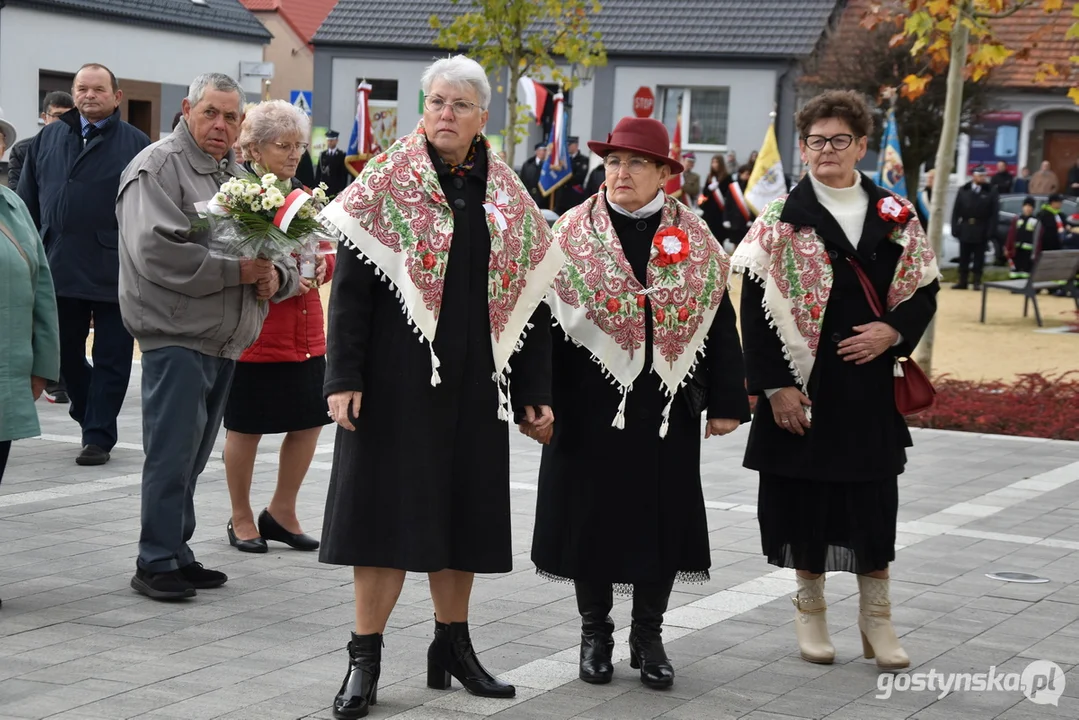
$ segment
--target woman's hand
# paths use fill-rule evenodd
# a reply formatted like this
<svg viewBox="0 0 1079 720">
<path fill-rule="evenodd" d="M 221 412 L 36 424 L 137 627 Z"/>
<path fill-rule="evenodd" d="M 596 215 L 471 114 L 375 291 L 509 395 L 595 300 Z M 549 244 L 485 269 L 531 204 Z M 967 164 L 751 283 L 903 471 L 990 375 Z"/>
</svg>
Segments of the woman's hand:
<svg viewBox="0 0 1079 720">
<path fill-rule="evenodd" d="M 328 265 L 325 255 L 318 255 L 316 261 L 316 281 L 318 286 L 323 285 L 326 281 Z"/>
<path fill-rule="evenodd" d="M 301 276 L 299 280 L 300 288 L 299 292 L 301 295 L 305 294 L 314 288 L 314 281 L 308 279 Z"/>
<path fill-rule="evenodd" d="M 44 378 L 36 376 L 31 376 L 31 383 L 32 395 L 35 402 L 38 400 L 48 383 L 48 381 Z"/>
<path fill-rule="evenodd" d="M 899 338 L 898 332 L 885 322 L 876 321 L 863 325 L 855 326 L 851 328 L 858 334 L 839 342 L 838 353 L 847 362 L 853 361 L 858 365 L 867 363 L 875 359 L 885 352 L 895 344 Z"/>
<path fill-rule="evenodd" d="M 553 433 L 554 414 L 551 406 L 542 405 L 538 406 L 526 406 L 524 410 L 525 414 L 524 421 L 519 426 L 520 432 L 545 445 L 549 443 Z"/>
<path fill-rule="evenodd" d="M 547 426 L 543 429 L 537 429 L 536 426 L 523 421 L 519 426 L 519 431 L 523 434 L 535 440 L 541 444 L 545 445 L 549 444 L 553 433 L 553 424 Z"/>
<path fill-rule="evenodd" d="M 331 394 L 327 399 L 329 410 L 329 416 L 341 427 L 349 431 L 355 431 L 355 427 L 351 421 L 351 417 L 358 417 L 361 409 L 362 393 L 351 391 L 345 391 Z"/>
<path fill-rule="evenodd" d="M 722 418 L 714 418 L 707 421 L 705 432 L 705 439 L 715 436 L 722 436 L 734 431 L 740 425 L 740 421 L 736 419 Z"/>
<path fill-rule="evenodd" d="M 795 387 L 785 387 L 774 393 L 769 400 L 776 424 L 787 431 L 800 436 L 805 434 L 805 430 L 811 427 L 810 421 L 806 414 L 805 408 L 812 405 L 811 401 Z"/>
</svg>

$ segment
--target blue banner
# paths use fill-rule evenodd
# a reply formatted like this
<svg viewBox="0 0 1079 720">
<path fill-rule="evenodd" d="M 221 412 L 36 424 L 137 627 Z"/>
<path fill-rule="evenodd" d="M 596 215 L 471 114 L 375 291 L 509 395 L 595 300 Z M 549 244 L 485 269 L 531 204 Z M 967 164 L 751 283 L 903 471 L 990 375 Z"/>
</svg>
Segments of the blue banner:
<svg viewBox="0 0 1079 720">
<path fill-rule="evenodd" d="M 894 109 L 889 111 L 888 117 L 882 137 L 882 143 L 878 161 L 878 185 L 902 197 L 907 197 L 907 190 L 900 145 L 894 111 Z"/>
<path fill-rule="evenodd" d="M 555 107 L 554 118 L 548 143 L 548 154 L 542 166 L 538 184 L 543 196 L 548 197 L 558 188 L 567 182 L 572 177 L 572 165 L 568 151 L 567 120 L 565 113 L 562 94 L 558 93 L 555 97 Z"/>
</svg>

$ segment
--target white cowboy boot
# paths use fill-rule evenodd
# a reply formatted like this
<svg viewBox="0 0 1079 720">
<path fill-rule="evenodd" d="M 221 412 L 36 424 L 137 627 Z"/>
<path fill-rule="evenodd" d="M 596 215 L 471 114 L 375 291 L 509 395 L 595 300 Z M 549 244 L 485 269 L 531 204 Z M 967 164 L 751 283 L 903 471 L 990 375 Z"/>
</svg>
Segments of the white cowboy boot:
<svg viewBox="0 0 1079 720">
<path fill-rule="evenodd" d="M 858 625 L 861 632 L 864 656 L 867 660 L 875 658 L 879 668 L 888 670 L 907 668 L 910 664 L 910 659 L 900 644 L 891 621 L 889 583 L 889 579 L 880 579 L 865 575 L 857 575 L 860 594 L 860 609 Z"/>
<path fill-rule="evenodd" d="M 825 575 L 821 574 L 817 579 L 811 579 L 796 575 L 798 587 L 797 595 L 791 598 L 796 609 L 795 618 L 795 629 L 801 656 L 805 660 L 812 663 L 833 664 L 835 657 L 835 650 L 829 636 L 826 618 L 826 602 L 824 596 Z"/>
</svg>

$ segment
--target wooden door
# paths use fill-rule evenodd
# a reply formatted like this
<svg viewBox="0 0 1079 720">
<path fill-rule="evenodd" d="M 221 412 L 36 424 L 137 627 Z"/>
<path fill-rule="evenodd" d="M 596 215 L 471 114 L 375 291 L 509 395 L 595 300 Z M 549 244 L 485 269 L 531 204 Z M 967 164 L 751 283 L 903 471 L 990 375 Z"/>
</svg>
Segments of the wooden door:
<svg viewBox="0 0 1079 720">
<path fill-rule="evenodd" d="M 1045 135 L 1044 152 L 1044 159 L 1049 161 L 1052 169 L 1059 179 L 1060 186 L 1066 193 L 1068 190 L 1066 181 L 1069 170 L 1074 167 L 1079 159 L 1079 132 L 1073 131 L 1047 131 Z"/>
</svg>

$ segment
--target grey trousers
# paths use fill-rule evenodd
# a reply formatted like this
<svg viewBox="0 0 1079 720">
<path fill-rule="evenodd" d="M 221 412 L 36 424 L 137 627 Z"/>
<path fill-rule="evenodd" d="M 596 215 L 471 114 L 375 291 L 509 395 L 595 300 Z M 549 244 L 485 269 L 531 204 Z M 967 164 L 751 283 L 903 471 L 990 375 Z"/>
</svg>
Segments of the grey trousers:
<svg viewBox="0 0 1079 720">
<path fill-rule="evenodd" d="M 194 562 L 194 554 L 188 546 L 196 525 L 193 498 L 196 483 L 210 456 L 220 428 L 236 361 L 206 355 L 185 348 L 169 347 L 150 351 L 142 355 L 143 444 L 146 458 L 143 469 L 138 567 L 153 573 L 172 571 Z"/>
</svg>

